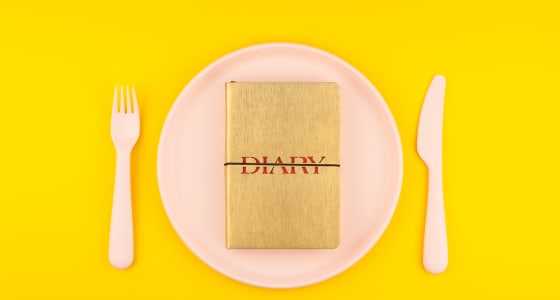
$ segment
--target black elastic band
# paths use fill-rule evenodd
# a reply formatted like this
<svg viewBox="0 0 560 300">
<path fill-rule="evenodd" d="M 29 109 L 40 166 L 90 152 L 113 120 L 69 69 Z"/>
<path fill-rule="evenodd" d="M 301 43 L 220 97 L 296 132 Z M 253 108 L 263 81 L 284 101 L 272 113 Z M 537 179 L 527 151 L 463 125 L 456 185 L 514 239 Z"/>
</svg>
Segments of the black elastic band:
<svg viewBox="0 0 560 300">
<path fill-rule="evenodd" d="M 233 162 L 229 162 L 224 164 L 224 166 L 231 165 L 241 165 L 262 166 L 300 166 L 305 167 L 303 166 L 316 167 L 320 166 L 331 167 L 340 167 L 340 164 L 306 164 L 298 163 L 300 164 L 292 163 L 294 164 L 288 163 L 247 163 Z"/>
</svg>

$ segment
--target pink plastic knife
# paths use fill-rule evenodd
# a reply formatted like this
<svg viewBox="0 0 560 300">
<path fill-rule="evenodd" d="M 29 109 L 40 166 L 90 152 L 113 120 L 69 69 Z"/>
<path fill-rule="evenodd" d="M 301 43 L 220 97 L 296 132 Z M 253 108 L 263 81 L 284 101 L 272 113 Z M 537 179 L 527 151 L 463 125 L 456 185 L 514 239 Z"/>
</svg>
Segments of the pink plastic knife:
<svg viewBox="0 0 560 300">
<path fill-rule="evenodd" d="M 423 259 L 423 263 L 426 270 L 431 273 L 436 274 L 443 272 L 447 268 L 448 262 L 448 251 L 446 225 L 444 208 L 442 178 L 442 137 L 443 115 L 444 99 L 446 80 L 442 75 L 436 75 L 433 79 L 424 100 L 420 117 L 417 140 L 417 150 L 420 156 L 426 165 L 429 173 L 428 194 L 425 229 Z"/>
</svg>

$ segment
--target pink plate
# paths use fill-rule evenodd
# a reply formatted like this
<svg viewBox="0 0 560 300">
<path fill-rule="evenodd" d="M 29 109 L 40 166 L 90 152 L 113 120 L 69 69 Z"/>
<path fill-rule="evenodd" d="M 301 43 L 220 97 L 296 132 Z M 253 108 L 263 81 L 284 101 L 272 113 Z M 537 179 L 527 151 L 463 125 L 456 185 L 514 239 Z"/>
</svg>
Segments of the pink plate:
<svg viewBox="0 0 560 300">
<path fill-rule="evenodd" d="M 397 128 L 389 110 L 380 94 L 364 76 L 346 62 L 326 52 L 310 47 L 292 44 L 274 43 L 245 48 L 227 55 L 208 66 L 185 87 L 174 104 L 167 118 L 161 135 L 158 152 L 158 180 L 163 203 L 172 225 L 186 245 L 204 262 L 222 274 L 251 285 L 275 288 L 287 288 L 303 286 L 319 282 L 340 273 L 358 261 L 378 240 L 388 225 L 398 202 L 403 174 L 402 148 Z M 225 120 L 225 84 L 229 81 L 293 82 L 336 82 L 340 85 L 341 101 L 341 245 L 335 250 L 226 250 L 225 245 L 225 185 L 224 180 Z"/>
</svg>

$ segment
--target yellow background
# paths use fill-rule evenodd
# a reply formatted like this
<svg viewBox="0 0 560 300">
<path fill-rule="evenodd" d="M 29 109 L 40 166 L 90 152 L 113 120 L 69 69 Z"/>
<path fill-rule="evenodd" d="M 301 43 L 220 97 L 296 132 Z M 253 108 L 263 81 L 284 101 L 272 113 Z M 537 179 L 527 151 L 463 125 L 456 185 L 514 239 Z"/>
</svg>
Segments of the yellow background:
<svg viewBox="0 0 560 300">
<path fill-rule="evenodd" d="M 0 298 L 186 299 L 213 298 L 265 299 L 313 299 L 336 298 L 388 299 L 559 298 L 560 243 L 559 138 L 560 120 L 560 8 L 552 1 L 294 1 L 150 1 L 65 1 L 3 1 L 0 9 Z M 253 287 L 229 279 L 200 262 L 181 242 L 164 213 L 156 180 L 156 152 L 162 124 L 175 98 L 192 77 L 217 58 L 245 46 L 276 41 L 301 43 L 324 49 L 355 65 L 379 89 L 393 113 L 401 134 L 404 151 L 405 173 L 402 192 L 395 216 L 378 244 L 357 264 L 336 277 L 309 287 L 287 290 L 272 290 Z M 443 73 L 448 80 L 444 127 L 444 177 L 450 253 L 449 270 L 436 277 L 423 271 L 421 257 L 427 173 L 414 148 L 420 105 L 433 74 Z M 109 133 L 113 87 L 116 83 L 136 85 L 142 114 L 142 134 L 133 154 L 132 172 L 136 250 L 135 264 L 125 272 L 112 269 L 107 260 L 107 245 L 112 196 L 115 156 Z"/>
</svg>

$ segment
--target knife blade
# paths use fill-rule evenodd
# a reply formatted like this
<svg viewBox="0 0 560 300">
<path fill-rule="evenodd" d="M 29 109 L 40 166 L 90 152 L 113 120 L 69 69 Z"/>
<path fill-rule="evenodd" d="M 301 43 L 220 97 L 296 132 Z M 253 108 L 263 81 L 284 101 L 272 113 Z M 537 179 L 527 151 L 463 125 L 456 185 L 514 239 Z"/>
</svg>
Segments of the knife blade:
<svg viewBox="0 0 560 300">
<path fill-rule="evenodd" d="M 417 152 L 428 168 L 428 196 L 424 237 L 423 264 L 425 269 L 429 272 L 434 274 L 438 274 L 444 271 L 448 265 L 448 250 L 446 225 L 444 207 L 442 179 L 442 156 L 443 112 L 446 82 L 445 76 L 440 75 L 436 75 L 432 81 L 425 97 L 420 116 L 417 138 Z"/>
</svg>

